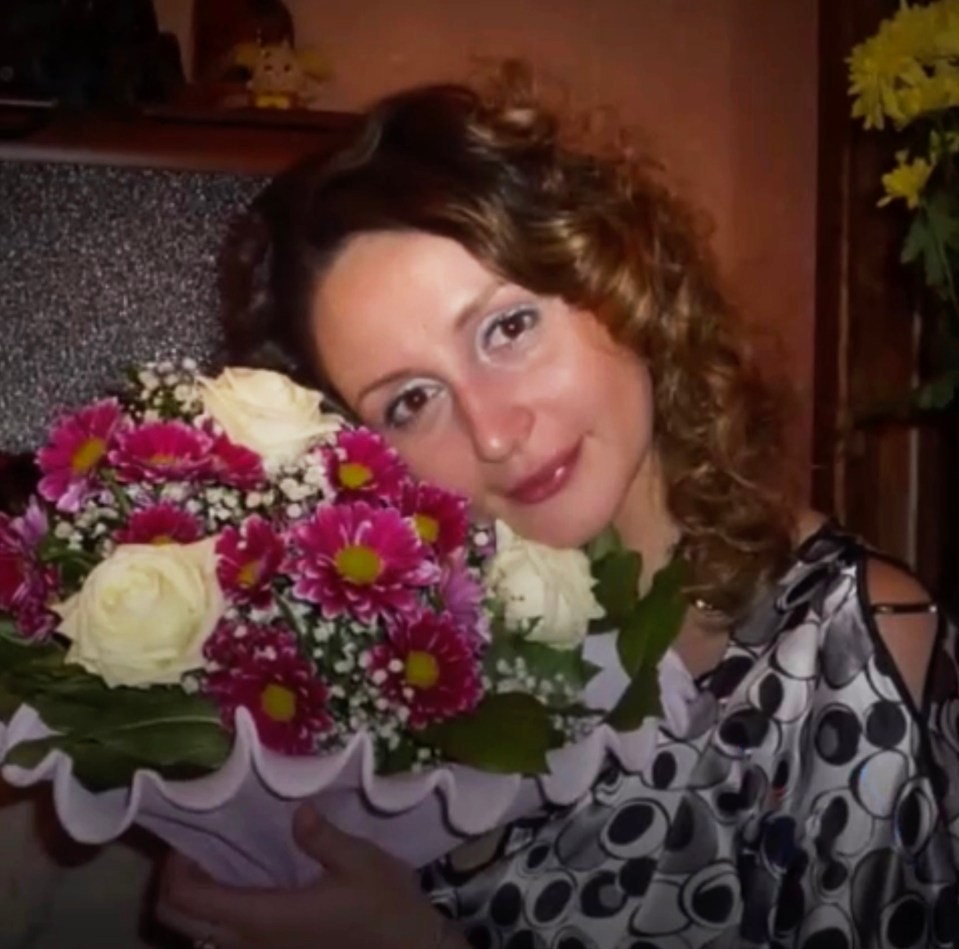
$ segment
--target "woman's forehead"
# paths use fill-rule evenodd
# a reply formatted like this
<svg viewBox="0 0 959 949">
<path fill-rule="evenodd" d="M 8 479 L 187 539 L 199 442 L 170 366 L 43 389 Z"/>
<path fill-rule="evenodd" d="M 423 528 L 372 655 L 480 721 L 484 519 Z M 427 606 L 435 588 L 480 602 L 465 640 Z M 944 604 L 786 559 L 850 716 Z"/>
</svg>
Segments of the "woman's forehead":
<svg viewBox="0 0 959 949">
<path fill-rule="evenodd" d="M 313 338 L 323 361 L 337 384 L 354 390 L 377 375 L 402 367 L 402 362 L 454 337 L 464 316 L 490 298 L 504 284 L 454 240 L 418 232 L 379 232 L 356 237 L 346 246 L 317 285 L 311 317 Z"/>
<path fill-rule="evenodd" d="M 416 231 L 375 232 L 354 237 L 343 248 L 319 283 L 318 294 L 320 307 L 332 308 L 347 304 L 357 309 L 368 302 L 380 303 L 384 297 L 397 306 L 415 298 L 416 294 L 444 291 L 444 298 L 437 303 L 445 303 L 447 295 L 453 297 L 449 304 L 455 308 L 457 294 L 468 294 L 473 287 L 488 282 L 493 275 L 460 244 L 448 238 Z"/>
</svg>

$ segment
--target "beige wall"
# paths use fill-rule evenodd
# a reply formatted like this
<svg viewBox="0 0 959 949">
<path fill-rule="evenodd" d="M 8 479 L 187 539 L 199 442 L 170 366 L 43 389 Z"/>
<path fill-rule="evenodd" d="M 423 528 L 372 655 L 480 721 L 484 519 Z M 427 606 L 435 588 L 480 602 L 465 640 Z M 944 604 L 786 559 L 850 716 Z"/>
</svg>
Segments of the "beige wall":
<svg viewBox="0 0 959 949">
<path fill-rule="evenodd" d="M 329 108 L 354 109 L 385 91 L 420 81 L 464 78 L 472 56 L 522 55 L 569 85 L 579 106 L 612 105 L 628 123 L 639 126 L 678 184 L 708 211 L 715 223 L 715 242 L 733 289 L 750 318 L 775 332 L 787 357 L 781 363 L 808 402 L 812 376 L 816 131 L 816 0 L 345 0 L 286 0 L 295 18 L 300 44 L 321 47 L 331 56 L 337 75 L 328 92 Z M 185 0 L 155 0 L 162 17 L 182 23 Z M 806 417 L 798 433 L 803 461 L 810 427 Z"/>
</svg>

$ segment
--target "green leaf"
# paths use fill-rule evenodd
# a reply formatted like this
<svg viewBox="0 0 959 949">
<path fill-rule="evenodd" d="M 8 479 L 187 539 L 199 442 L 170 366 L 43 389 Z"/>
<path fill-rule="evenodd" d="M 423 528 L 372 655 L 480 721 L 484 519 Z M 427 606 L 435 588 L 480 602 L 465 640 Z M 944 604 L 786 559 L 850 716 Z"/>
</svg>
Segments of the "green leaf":
<svg viewBox="0 0 959 949">
<path fill-rule="evenodd" d="M 23 697 L 13 690 L 4 682 L 0 681 L 0 721 L 8 723 L 13 715 L 23 702 Z"/>
<path fill-rule="evenodd" d="M 903 245 L 900 260 L 904 265 L 913 263 L 926 254 L 931 237 L 924 215 L 918 214 L 913 217 Z"/>
<path fill-rule="evenodd" d="M 944 373 L 922 385 L 915 394 L 915 403 L 921 410 L 940 410 L 949 406 L 959 393 L 959 373 Z"/>
<path fill-rule="evenodd" d="M 383 752 L 376 769 L 378 774 L 387 775 L 409 772 L 416 762 L 416 746 L 407 741 L 403 741 L 394 749 L 388 749 Z"/>
<path fill-rule="evenodd" d="M 194 721 L 219 722 L 218 712 L 213 703 L 203 697 L 185 695 L 179 690 L 164 688 L 139 689 L 125 688 L 110 689 L 95 680 L 91 682 L 78 679 L 57 684 L 55 688 L 35 696 L 32 701 L 41 717 L 49 727 L 84 736 L 96 736 L 125 726 L 172 725 Z"/>
<path fill-rule="evenodd" d="M 635 675 L 643 664 L 657 664 L 679 632 L 687 605 L 683 592 L 686 571 L 682 561 L 674 560 L 656 573 L 649 591 L 646 596 L 639 600 L 621 628 L 617 643 L 618 653 L 623 666 L 628 674 Z"/>
<path fill-rule="evenodd" d="M 911 228 L 906 243 L 910 250 L 920 249 L 927 285 L 941 291 L 947 291 L 950 285 L 950 270 L 954 268 L 954 261 L 950 261 L 950 251 L 959 251 L 959 206 L 949 193 L 941 190 L 935 193 L 924 203 Z M 923 233 L 913 238 L 913 231 L 920 227 Z M 902 258 L 906 260 L 906 247 Z M 919 260 L 917 254 L 911 260 Z"/>
<path fill-rule="evenodd" d="M 529 640 L 520 635 L 505 634 L 494 637 L 484 657 L 484 666 L 488 675 L 495 681 L 498 674 L 495 667 L 503 660 L 513 666 L 518 659 L 522 659 L 531 673 L 539 678 L 546 679 L 561 678 L 578 690 L 583 690 L 600 668 L 584 659 L 581 648 L 563 650 L 554 648 L 542 643 Z"/>
<path fill-rule="evenodd" d="M 72 759 L 74 777 L 90 790 L 96 792 L 129 786 L 135 772 L 139 769 L 152 767 L 150 761 L 111 746 L 92 741 L 79 740 L 69 736 L 53 736 L 43 739 L 20 743 L 8 753 L 4 763 L 15 764 L 25 768 L 35 767 L 53 750 L 60 749 Z M 173 779 L 185 779 L 197 777 L 214 769 L 209 767 L 178 763 L 164 768 L 164 776 Z"/>
<path fill-rule="evenodd" d="M 624 548 L 620 536 L 614 527 L 610 526 L 603 531 L 586 546 L 586 553 L 591 562 L 595 562 L 601 560 L 610 554 L 622 552 Z"/>
<path fill-rule="evenodd" d="M 8 639 L 17 641 L 21 639 L 20 635 L 17 631 L 16 623 L 11 615 L 0 612 L 0 639 Z"/>
<path fill-rule="evenodd" d="M 419 734 L 420 741 L 437 749 L 447 759 L 487 771 L 497 773 L 539 774 L 548 771 L 546 753 L 556 745 L 557 736 L 550 722 L 548 710 L 532 696 L 524 693 L 501 693 L 487 696 L 472 714 L 426 727 Z"/>
<path fill-rule="evenodd" d="M 959 202 L 949 190 L 937 190 L 924 203 L 925 210 L 928 220 L 930 229 L 941 242 L 944 247 L 959 249 Z"/>
<path fill-rule="evenodd" d="M 97 564 L 98 560 L 90 553 L 70 547 L 67 542 L 50 533 L 43 538 L 38 547 L 38 556 L 41 562 L 57 567 L 59 573 L 61 585 L 67 591 L 78 589 L 84 580 Z"/>
<path fill-rule="evenodd" d="M 75 742 L 64 749 L 71 757 L 74 777 L 90 791 L 96 793 L 129 786 L 136 771 L 147 766 L 145 763 L 109 748 L 94 742 Z M 168 773 L 167 777 L 174 777 Z"/>
<path fill-rule="evenodd" d="M 36 767 L 52 751 L 56 749 L 62 749 L 68 740 L 66 736 L 57 735 L 42 739 L 20 742 L 8 751 L 3 761 L 4 765 L 11 764 L 26 768 Z"/>
<path fill-rule="evenodd" d="M 0 620 L 0 678 L 15 674 L 19 677 L 28 676 L 35 672 L 55 669 L 62 665 L 65 649 L 55 642 L 33 643 L 25 639 L 17 632 L 11 621 Z"/>
<path fill-rule="evenodd" d="M 608 554 L 593 564 L 593 575 L 596 581 L 593 592 L 606 614 L 605 620 L 609 624 L 620 626 L 630 614 L 636 602 L 639 578 L 642 567 L 642 557 L 637 553 L 623 549 Z"/>
<path fill-rule="evenodd" d="M 61 733 L 41 742 L 26 742 L 12 750 L 6 760 L 29 767 L 36 764 L 53 748 L 61 748 L 74 759 L 75 773 L 88 787 L 99 789 L 127 785 L 136 768 L 156 768 L 168 777 L 197 775 L 219 767 L 229 754 L 233 739 L 222 726 L 215 704 L 198 695 L 187 695 L 173 687 L 133 688 L 112 688 L 76 665 L 63 663 L 64 649 L 52 644 L 40 646 L 18 643 L 0 636 L 0 715 L 11 712 L 23 702 L 29 702 L 49 728 Z"/>
<path fill-rule="evenodd" d="M 199 719 L 193 720 L 183 718 L 175 721 L 155 721 L 132 724 L 95 734 L 95 744 L 140 760 L 167 773 L 174 766 L 199 768 L 213 770 L 226 760 L 232 746 L 232 738 L 217 721 Z"/>
<path fill-rule="evenodd" d="M 159 770 L 168 778 L 194 777 L 214 770 L 221 765 L 229 755 L 232 739 L 218 724 L 206 721 L 182 722 L 177 723 L 155 722 L 114 729 L 92 736 L 64 734 L 18 744 L 7 753 L 4 763 L 30 768 L 40 763 L 51 750 L 60 749 L 72 758 L 75 776 L 92 791 L 129 785 L 135 771 L 144 767 Z"/>
<path fill-rule="evenodd" d="M 662 714 L 662 708 L 660 700 L 657 664 L 650 663 L 643 665 L 633 678 L 617 704 L 607 715 L 607 724 L 619 731 L 631 731 L 639 727 L 648 716 L 658 716 Z"/>
</svg>

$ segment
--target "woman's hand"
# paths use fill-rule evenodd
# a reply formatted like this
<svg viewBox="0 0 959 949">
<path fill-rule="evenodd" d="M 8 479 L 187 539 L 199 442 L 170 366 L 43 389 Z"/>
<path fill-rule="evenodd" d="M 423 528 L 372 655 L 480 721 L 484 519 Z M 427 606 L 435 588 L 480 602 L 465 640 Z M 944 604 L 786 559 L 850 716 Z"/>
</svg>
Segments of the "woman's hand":
<svg viewBox="0 0 959 949">
<path fill-rule="evenodd" d="M 300 889 L 276 890 L 231 887 L 218 884 L 186 858 L 173 853 L 162 875 L 158 916 L 198 940 L 222 949 L 404 949 L 465 949 L 467 944 L 452 931 L 444 932 L 444 921 L 423 896 L 412 871 L 369 842 L 343 833 L 308 807 L 300 807 L 293 820 L 294 837 L 303 851 L 321 863 L 326 871 L 317 883 Z"/>
</svg>

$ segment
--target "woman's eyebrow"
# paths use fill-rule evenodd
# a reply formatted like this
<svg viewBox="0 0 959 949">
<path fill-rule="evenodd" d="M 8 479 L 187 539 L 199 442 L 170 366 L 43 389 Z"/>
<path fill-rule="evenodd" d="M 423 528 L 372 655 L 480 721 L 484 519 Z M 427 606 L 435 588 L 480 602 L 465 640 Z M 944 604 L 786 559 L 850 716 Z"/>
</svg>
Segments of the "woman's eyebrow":
<svg viewBox="0 0 959 949">
<path fill-rule="evenodd" d="M 455 332 L 458 332 L 478 314 L 484 310 L 499 290 L 507 284 L 504 280 L 496 278 L 476 295 L 473 300 L 464 305 L 456 316 L 453 326 Z"/>
<path fill-rule="evenodd" d="M 455 317 L 452 325 L 454 333 L 458 332 L 488 306 L 490 301 L 507 283 L 500 278 L 496 278 L 485 286 L 469 301 L 460 308 Z M 410 374 L 409 369 L 401 369 L 389 373 L 376 379 L 361 389 L 357 397 L 357 406 L 377 389 L 406 377 Z"/>
</svg>

